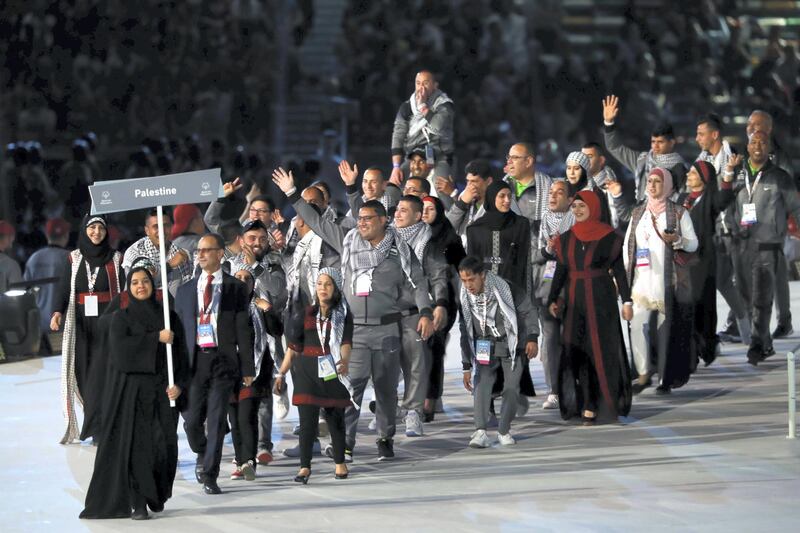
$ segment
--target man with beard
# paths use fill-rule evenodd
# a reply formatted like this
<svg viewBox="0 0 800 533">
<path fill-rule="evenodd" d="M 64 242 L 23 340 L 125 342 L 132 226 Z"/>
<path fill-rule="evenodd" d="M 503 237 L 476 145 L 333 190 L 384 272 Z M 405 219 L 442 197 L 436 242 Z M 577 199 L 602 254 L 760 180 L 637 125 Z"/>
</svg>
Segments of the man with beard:
<svg viewBox="0 0 800 533">
<path fill-rule="evenodd" d="M 434 331 L 431 300 L 427 290 L 427 282 L 414 251 L 402 240 L 393 227 L 387 227 L 388 217 L 382 202 L 372 200 L 365 203 L 358 212 L 357 229 L 347 234 L 342 244 L 342 265 L 345 279 L 344 292 L 354 318 L 353 346 L 349 370 L 354 391 L 353 400 L 360 406 L 367 383 L 371 376 L 375 388 L 379 462 L 394 457 L 393 442 L 397 401 L 397 387 L 399 375 L 402 331 L 401 324 L 404 316 L 419 315 L 414 334 L 419 336 L 420 342 L 426 342 Z M 346 412 L 347 434 L 345 453 L 352 457 L 360 410 L 351 406 Z M 408 300 L 397 295 L 412 294 L 413 307 L 408 307 Z"/>
<path fill-rule="evenodd" d="M 787 230 L 787 216 L 792 215 L 797 220 L 800 215 L 800 199 L 794 184 L 788 174 L 769 159 L 770 138 L 764 131 L 756 131 L 750 136 L 747 148 L 748 157 L 742 165 L 737 182 L 744 182 L 744 186 L 737 191 L 735 203 L 735 218 L 740 222 L 738 269 L 740 289 L 747 305 L 751 312 L 752 326 L 751 340 L 747 355 L 749 364 L 755 365 L 775 353 L 769 328 L 779 262 L 784 262 L 783 245 Z M 729 163 L 727 170 L 732 172 L 734 164 L 739 162 L 738 156 Z"/>
<path fill-rule="evenodd" d="M 440 330 L 447 322 L 447 270 L 448 266 L 444 258 L 432 253 L 428 246 L 431 235 L 431 228 L 422 221 L 423 202 L 416 196 L 403 196 L 399 202 L 393 223 L 397 234 L 411 249 L 422 267 L 423 274 L 427 279 L 425 290 L 431 294 L 436 306 L 433 312 L 433 322 L 434 330 Z M 407 411 L 405 419 L 407 437 L 421 436 L 423 432 L 422 421 L 424 402 L 427 392 L 428 379 L 432 356 L 430 343 L 418 341 L 417 330 L 420 314 L 416 312 L 403 317 L 401 321 L 402 333 L 402 347 L 400 361 L 404 379 L 404 394 L 401 407 Z M 402 305 L 410 310 L 415 308 L 414 293 L 407 292 L 401 295 Z"/>
<path fill-rule="evenodd" d="M 756 131 L 762 131 L 768 136 L 770 149 L 769 158 L 772 164 L 784 170 L 792 179 L 793 175 L 791 164 L 791 160 L 778 144 L 773 134 L 773 120 L 770 114 L 761 110 L 754 110 L 749 117 L 746 128 L 748 138 Z M 788 266 L 785 260 L 779 262 L 776 277 L 776 284 L 775 299 L 777 311 L 778 325 L 773 333 L 773 338 L 785 338 L 793 333 L 792 321 L 790 305 L 788 275 Z M 798 188 L 796 176 L 793 182 Z"/>
</svg>

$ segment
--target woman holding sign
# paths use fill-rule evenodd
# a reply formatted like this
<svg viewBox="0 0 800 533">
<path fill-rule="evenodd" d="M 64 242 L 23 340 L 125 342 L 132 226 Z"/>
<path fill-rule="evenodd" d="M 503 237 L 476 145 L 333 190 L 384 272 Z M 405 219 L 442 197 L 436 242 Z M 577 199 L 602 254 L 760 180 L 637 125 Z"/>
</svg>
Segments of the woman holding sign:
<svg viewBox="0 0 800 533">
<path fill-rule="evenodd" d="M 178 448 L 177 428 L 178 410 L 170 407 L 170 401 L 179 398 L 188 381 L 188 365 L 181 322 L 173 312 L 171 323 L 176 332 L 165 329 L 162 308 L 155 295 L 153 277 L 145 267 L 135 267 L 128 276 L 128 306 L 115 312 L 111 321 L 108 381 L 103 399 L 105 404 L 104 422 L 91 480 L 81 518 L 130 518 L 137 520 L 148 519 L 147 507 L 156 512 L 162 511 L 166 500 L 170 497 L 177 466 Z M 174 386 L 168 384 L 166 344 L 173 344 Z"/>
<path fill-rule="evenodd" d="M 312 447 L 317 435 L 320 407 L 324 410 L 331 436 L 336 479 L 345 479 L 348 475 L 345 459 L 345 408 L 351 404 L 351 388 L 348 376 L 348 365 L 352 343 L 353 319 L 342 293 L 342 277 L 339 269 L 321 268 L 316 283 L 316 304 L 306 307 L 302 316 L 297 316 L 292 324 L 286 326 L 288 349 L 275 381 L 275 390 L 279 393 L 285 386 L 285 375 L 291 367 L 294 388 L 292 402 L 298 407 L 300 422 L 301 469 L 293 480 L 307 485 L 311 472 Z"/>
<path fill-rule="evenodd" d="M 67 444 L 79 437 L 74 402 L 76 394 L 84 409 L 84 424 L 80 436 L 81 440 L 99 435 L 99 417 L 94 416 L 98 403 L 104 375 L 97 384 L 89 378 L 91 364 L 99 345 L 97 336 L 99 318 L 112 299 L 119 294 L 124 274 L 121 265 L 122 255 L 110 247 L 106 219 L 102 216 L 86 215 L 83 220 L 78 237 L 78 248 L 69 254 L 70 267 L 67 278 L 61 281 L 62 299 L 60 310 L 53 313 L 50 326 L 53 331 L 58 331 L 63 326 L 61 387 L 62 405 L 66 428 L 60 444 Z"/>
</svg>

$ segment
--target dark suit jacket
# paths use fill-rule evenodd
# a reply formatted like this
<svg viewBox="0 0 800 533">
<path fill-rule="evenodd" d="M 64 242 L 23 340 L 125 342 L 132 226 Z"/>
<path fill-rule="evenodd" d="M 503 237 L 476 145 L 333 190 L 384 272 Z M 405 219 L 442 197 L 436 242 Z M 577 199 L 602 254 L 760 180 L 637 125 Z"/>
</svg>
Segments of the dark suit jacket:
<svg viewBox="0 0 800 533">
<path fill-rule="evenodd" d="M 223 271 L 222 292 L 217 317 L 217 338 L 219 354 L 227 358 L 238 368 L 242 376 L 255 376 L 253 353 L 253 332 L 249 314 L 247 290 L 245 284 Z M 175 310 L 179 317 L 183 326 L 190 365 L 194 371 L 196 343 L 198 302 L 197 293 L 198 276 L 180 286 L 177 292 L 175 302 Z"/>
</svg>

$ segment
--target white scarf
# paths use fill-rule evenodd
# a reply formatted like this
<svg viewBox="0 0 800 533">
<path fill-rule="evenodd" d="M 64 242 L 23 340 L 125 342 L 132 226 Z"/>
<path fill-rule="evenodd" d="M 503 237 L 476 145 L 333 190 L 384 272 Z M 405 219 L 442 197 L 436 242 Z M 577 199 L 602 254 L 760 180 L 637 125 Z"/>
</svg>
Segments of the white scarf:
<svg viewBox="0 0 800 533">
<path fill-rule="evenodd" d="M 304 281 L 308 290 L 308 294 L 313 295 L 315 291 L 314 284 L 320 267 L 322 262 L 322 253 L 321 251 L 323 242 L 321 238 L 313 232 L 309 230 L 297 244 L 294 251 L 288 275 L 288 288 L 290 294 Z M 306 267 L 306 276 L 304 280 L 300 279 L 303 265 Z"/>
<path fill-rule="evenodd" d="M 342 250 L 342 266 L 345 271 L 345 277 L 349 273 L 353 284 L 360 275 L 365 274 L 371 278 L 373 270 L 387 258 L 392 248 L 395 247 L 400 257 L 401 267 L 411 285 L 415 286 L 411 280 L 411 249 L 398 235 L 393 227 L 388 227 L 382 241 L 374 247 L 362 238 L 357 230 L 351 230 L 344 238 Z"/>
</svg>

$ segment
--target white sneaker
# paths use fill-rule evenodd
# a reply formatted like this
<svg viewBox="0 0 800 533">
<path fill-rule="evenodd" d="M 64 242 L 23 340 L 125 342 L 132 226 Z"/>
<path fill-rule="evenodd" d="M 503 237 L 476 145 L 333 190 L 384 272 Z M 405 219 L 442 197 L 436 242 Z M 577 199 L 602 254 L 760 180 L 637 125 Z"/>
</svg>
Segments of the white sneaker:
<svg viewBox="0 0 800 533">
<path fill-rule="evenodd" d="M 422 423 L 417 412 L 413 410 L 409 410 L 405 418 L 406 432 L 406 436 L 411 437 L 417 437 L 423 435 L 423 428 Z"/>
<path fill-rule="evenodd" d="M 274 416 L 279 420 L 283 420 L 288 416 L 290 408 L 290 404 L 287 391 L 284 387 L 284 391 L 279 395 L 274 395 Z"/>
<path fill-rule="evenodd" d="M 377 422 L 376 418 L 373 418 L 368 425 L 368 430 L 373 431 L 373 432 L 376 431 L 377 423 Z"/>
<path fill-rule="evenodd" d="M 501 446 L 505 446 L 514 445 L 516 442 L 514 438 L 512 437 L 510 433 L 504 435 L 499 433 L 498 434 L 498 442 Z"/>
<path fill-rule="evenodd" d="M 518 417 L 522 417 L 526 415 L 530 407 L 530 402 L 528 397 L 520 394 L 518 398 L 517 412 L 516 415 Z"/>
<path fill-rule="evenodd" d="M 479 429 L 474 432 L 471 436 L 471 439 L 469 443 L 469 447 L 478 449 L 487 448 L 491 446 L 491 441 L 488 436 L 485 430 Z"/>
<path fill-rule="evenodd" d="M 550 393 L 547 397 L 545 401 L 543 402 L 542 407 L 544 409 L 559 409 L 559 402 L 558 395 Z"/>
<path fill-rule="evenodd" d="M 252 460 L 248 460 L 245 464 L 240 467 L 240 471 L 246 481 L 254 481 L 256 478 L 255 469 L 255 465 Z"/>
</svg>

